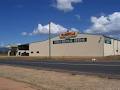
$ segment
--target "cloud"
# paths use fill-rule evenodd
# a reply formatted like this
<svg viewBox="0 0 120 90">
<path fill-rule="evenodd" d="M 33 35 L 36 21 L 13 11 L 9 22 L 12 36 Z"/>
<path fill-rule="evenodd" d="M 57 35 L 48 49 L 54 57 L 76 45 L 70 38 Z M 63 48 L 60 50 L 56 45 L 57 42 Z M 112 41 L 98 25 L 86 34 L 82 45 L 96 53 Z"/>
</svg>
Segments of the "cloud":
<svg viewBox="0 0 120 90">
<path fill-rule="evenodd" d="M 21 34 L 24 36 L 28 35 L 27 34 L 27 32 L 22 32 Z"/>
<path fill-rule="evenodd" d="M 85 32 L 90 33 L 99 33 L 103 34 L 116 35 L 120 35 L 120 12 L 115 12 L 112 14 L 107 16 L 101 15 L 103 16 L 99 17 L 98 18 L 93 16 L 92 18 L 91 16 L 91 21 L 93 25 L 89 28 L 86 30 L 85 31 Z"/>
<path fill-rule="evenodd" d="M 25 32 L 22 32 L 22 35 L 27 36 L 25 35 L 33 36 L 31 35 L 44 34 L 48 34 L 49 32 L 49 24 L 45 25 L 38 24 L 38 25 L 37 29 L 34 29 L 33 32 L 29 33 Z M 68 29 L 58 24 L 56 24 L 52 22 L 51 23 L 50 27 L 51 25 L 51 33 L 53 34 L 57 34 L 68 31 L 68 30 L 73 31 L 79 32 L 79 30 L 75 28 Z"/>
<path fill-rule="evenodd" d="M 76 14 L 75 16 L 79 21 L 81 19 L 80 15 Z"/>
<path fill-rule="evenodd" d="M 73 4 L 81 3 L 83 1 L 81 0 L 56 0 L 56 4 L 55 2 L 54 7 L 55 7 L 59 10 L 61 10 L 65 12 L 72 11 L 74 8 Z"/>
<path fill-rule="evenodd" d="M 75 28 L 71 28 L 71 31 L 78 32 L 79 32 L 79 30 Z"/>
</svg>

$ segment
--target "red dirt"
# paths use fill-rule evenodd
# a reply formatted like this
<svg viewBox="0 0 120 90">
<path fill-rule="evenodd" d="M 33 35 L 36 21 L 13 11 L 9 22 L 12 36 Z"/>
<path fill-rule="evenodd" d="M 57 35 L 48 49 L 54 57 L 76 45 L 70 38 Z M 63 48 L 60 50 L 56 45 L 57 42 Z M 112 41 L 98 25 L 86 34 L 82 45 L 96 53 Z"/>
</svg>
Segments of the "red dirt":
<svg viewBox="0 0 120 90">
<path fill-rule="evenodd" d="M 8 79 L 4 78 L 0 78 L 0 90 L 35 90 L 37 89 L 33 89 L 30 85 L 24 83 L 18 82 Z"/>
</svg>

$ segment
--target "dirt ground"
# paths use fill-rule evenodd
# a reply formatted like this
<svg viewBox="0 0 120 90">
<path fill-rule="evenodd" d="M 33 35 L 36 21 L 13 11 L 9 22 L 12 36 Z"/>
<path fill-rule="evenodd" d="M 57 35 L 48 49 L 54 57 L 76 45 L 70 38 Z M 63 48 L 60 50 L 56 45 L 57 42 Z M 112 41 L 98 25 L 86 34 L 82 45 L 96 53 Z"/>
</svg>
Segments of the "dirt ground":
<svg viewBox="0 0 120 90">
<path fill-rule="evenodd" d="M 96 59 L 96 61 L 109 61 L 107 62 L 112 61 L 120 61 L 120 55 L 116 56 L 112 56 L 100 57 L 51 57 L 51 60 L 58 60 L 58 61 L 60 60 L 65 61 L 63 60 L 68 61 L 92 61 L 92 59 Z M 40 60 L 38 61 L 43 60 L 50 60 L 50 58 L 48 57 L 38 57 L 40 56 L 36 57 L 27 56 L 23 56 L 17 57 L 19 56 L 15 57 L 17 56 L 4 56 L 0 55 L 0 60 L 25 60 L 29 61 L 33 60 L 31 61 Z"/>
<path fill-rule="evenodd" d="M 29 85 L 33 87 L 38 90 L 120 90 L 120 80 L 114 79 L 104 78 L 96 76 L 82 75 L 75 75 L 68 73 L 57 72 L 53 71 L 39 70 L 31 69 L 27 68 L 17 67 L 10 66 L 0 65 L 0 77 L 9 78 L 9 79 L 22 82 L 27 83 L 22 86 L 23 88 L 28 86 L 28 88 L 29 88 Z M 32 89 L 20 89 L 21 90 L 34 90 Z M 8 89 L 1 89 L 1 87 L 0 88 L 0 90 L 10 90 Z M 11 85 L 10 85 L 11 87 L 13 86 Z M 18 89 L 16 89 L 16 90 L 20 90 Z M 2 84 L 2 82 L 0 83 L 1 84 Z M 11 83 L 6 83 L 9 84 Z M 2 86 L 4 85 L 0 85 L 1 86 Z M 13 88 L 12 90 L 14 90 Z"/>
<path fill-rule="evenodd" d="M 35 90 L 37 89 L 33 89 L 30 85 L 23 83 L 17 82 L 9 79 L 3 78 L 0 77 L 0 90 Z"/>
</svg>

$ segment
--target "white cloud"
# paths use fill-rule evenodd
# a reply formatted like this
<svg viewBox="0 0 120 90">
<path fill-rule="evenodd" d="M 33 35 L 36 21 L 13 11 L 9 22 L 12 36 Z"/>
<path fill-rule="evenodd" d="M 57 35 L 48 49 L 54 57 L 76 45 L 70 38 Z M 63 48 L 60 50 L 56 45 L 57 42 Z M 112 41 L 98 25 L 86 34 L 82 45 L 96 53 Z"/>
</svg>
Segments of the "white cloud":
<svg viewBox="0 0 120 90">
<path fill-rule="evenodd" d="M 27 32 L 22 32 L 21 34 L 24 36 L 28 35 L 27 34 Z"/>
<path fill-rule="evenodd" d="M 34 29 L 33 32 L 29 33 L 24 32 L 21 34 L 25 36 L 26 35 L 33 36 L 31 35 L 44 34 L 48 34 L 49 32 L 49 24 L 45 25 L 38 24 L 38 25 L 37 29 Z M 56 24 L 52 22 L 51 21 L 50 27 L 51 25 L 51 33 L 54 34 L 58 34 L 64 32 L 66 32 L 68 30 L 72 31 L 76 31 L 79 32 L 79 30 L 75 28 L 68 29 L 58 24 Z"/>
<path fill-rule="evenodd" d="M 80 15 L 76 14 L 75 16 L 79 21 L 81 19 Z"/>
<path fill-rule="evenodd" d="M 113 35 L 120 34 L 120 12 L 115 12 L 112 14 L 107 16 L 103 16 L 96 18 L 98 17 L 91 17 L 91 21 L 93 24 L 91 27 L 86 30 L 85 31 L 85 32 L 90 33 L 96 33 L 109 34 Z"/>
<path fill-rule="evenodd" d="M 21 43 L 17 43 L 14 45 L 21 45 Z"/>
<path fill-rule="evenodd" d="M 71 28 L 71 31 L 78 32 L 79 32 L 79 30 L 75 28 Z"/>
<path fill-rule="evenodd" d="M 56 4 L 54 6 L 59 10 L 66 11 L 64 12 L 71 11 L 74 9 L 73 4 L 80 3 L 83 1 L 81 0 L 56 0 Z"/>
<path fill-rule="evenodd" d="M 60 25 L 53 23 L 50 24 L 51 28 L 51 33 L 54 34 L 55 34 L 67 31 L 67 29 Z M 49 24 L 44 26 L 43 26 L 40 24 L 38 24 L 38 28 L 32 32 L 34 33 L 32 34 L 37 34 L 41 33 L 45 34 L 49 33 Z"/>
</svg>

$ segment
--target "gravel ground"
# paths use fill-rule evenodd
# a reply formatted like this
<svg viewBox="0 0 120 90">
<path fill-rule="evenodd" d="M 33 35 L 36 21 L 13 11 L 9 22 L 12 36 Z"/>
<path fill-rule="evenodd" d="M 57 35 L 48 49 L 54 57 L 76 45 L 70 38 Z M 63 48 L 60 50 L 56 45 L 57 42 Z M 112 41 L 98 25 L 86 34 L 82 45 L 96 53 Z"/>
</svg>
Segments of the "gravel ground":
<svg viewBox="0 0 120 90">
<path fill-rule="evenodd" d="M 82 75 L 73 75 L 68 73 L 64 73 L 51 71 L 40 70 L 30 69 L 25 68 L 17 67 L 10 66 L 0 65 L 0 77 L 4 77 L 12 79 L 18 81 L 27 83 L 31 85 L 40 90 L 120 90 L 120 80 L 115 79 L 111 79 L 94 76 Z"/>
</svg>

